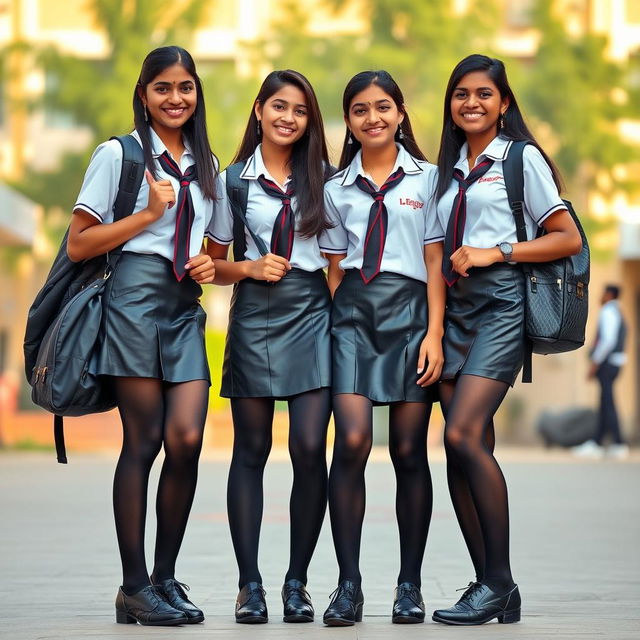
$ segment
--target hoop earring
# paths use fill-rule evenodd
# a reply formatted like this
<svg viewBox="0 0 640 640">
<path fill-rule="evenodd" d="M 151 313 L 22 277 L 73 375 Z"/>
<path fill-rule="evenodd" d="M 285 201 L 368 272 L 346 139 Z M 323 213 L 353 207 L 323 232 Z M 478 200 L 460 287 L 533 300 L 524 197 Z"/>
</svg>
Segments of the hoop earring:
<svg viewBox="0 0 640 640">
<path fill-rule="evenodd" d="M 398 127 L 398 136 L 400 140 L 403 140 L 405 136 L 401 126 L 400 124 Z"/>
<path fill-rule="evenodd" d="M 351 132 L 350 132 L 347 140 L 347 144 L 349 144 L 349 145 L 353 144 L 353 140 Z"/>
<path fill-rule="evenodd" d="M 262 121 L 258 120 L 256 130 L 257 128 L 257 135 L 259 139 L 262 135 L 261 122 Z"/>
<path fill-rule="evenodd" d="M 148 116 L 147 107 L 145 103 L 144 108 L 144 118 L 145 122 L 148 122 Z"/>
</svg>

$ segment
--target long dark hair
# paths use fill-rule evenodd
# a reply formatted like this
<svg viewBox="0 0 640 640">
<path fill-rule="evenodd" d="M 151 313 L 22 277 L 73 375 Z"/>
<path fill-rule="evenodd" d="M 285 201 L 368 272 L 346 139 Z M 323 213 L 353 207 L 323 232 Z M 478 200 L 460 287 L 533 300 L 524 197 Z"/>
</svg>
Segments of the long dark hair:
<svg viewBox="0 0 640 640">
<path fill-rule="evenodd" d="M 504 64 L 501 60 L 478 54 L 472 54 L 460 61 L 451 74 L 447 87 L 444 100 L 443 124 L 438 161 L 439 170 L 436 197 L 438 201 L 450 186 L 455 165 L 459 158 L 460 149 L 466 140 L 464 131 L 455 126 L 451 114 L 451 101 L 453 93 L 465 75 L 473 72 L 484 71 L 496 86 L 502 99 L 509 98 L 509 105 L 503 117 L 504 126 L 501 130 L 497 124 L 496 133 L 512 141 L 527 140 L 539 150 L 548 164 L 559 192 L 562 190 L 562 180 L 558 169 L 541 147 L 527 126 L 508 81 Z"/>
<path fill-rule="evenodd" d="M 383 69 L 375 71 L 363 71 L 352 77 L 345 88 L 343 96 L 343 112 L 346 119 L 349 115 L 349 109 L 353 98 L 373 84 L 377 85 L 392 98 L 399 111 L 405 115 L 401 126 L 403 137 L 400 137 L 400 130 L 396 131 L 395 138 L 396 142 L 401 143 L 412 156 L 421 160 L 426 160 L 415 139 L 408 113 L 406 112 L 403 95 L 398 85 L 389 73 Z M 346 168 L 351 162 L 361 147 L 361 143 L 352 136 L 352 143 L 348 143 L 351 134 L 350 129 L 346 127 L 339 167 L 339 171 Z"/>
<path fill-rule="evenodd" d="M 183 137 L 187 140 L 195 159 L 198 170 L 198 182 L 205 197 L 210 200 L 215 199 L 215 181 L 217 172 L 213 160 L 213 153 L 210 147 L 206 126 L 206 113 L 202 85 L 192 57 L 185 49 L 177 46 L 165 46 L 153 50 L 145 58 L 133 95 L 134 125 L 141 139 L 145 163 L 156 178 L 155 165 L 153 160 L 150 123 L 145 120 L 145 108 L 138 91 L 144 92 L 148 84 L 167 68 L 179 63 L 193 77 L 196 88 L 197 101 L 195 111 L 182 128 Z"/>
<path fill-rule="evenodd" d="M 298 232 L 304 237 L 312 237 L 331 227 L 325 212 L 323 196 L 325 179 L 329 177 L 330 167 L 324 132 L 323 120 L 315 93 L 309 81 L 299 72 L 288 69 L 272 71 L 264 80 L 254 101 L 243 138 L 232 163 L 246 161 L 254 152 L 261 140 L 258 130 L 258 121 L 255 111 L 256 102 L 263 106 L 266 101 L 284 86 L 293 85 L 302 91 L 305 96 L 307 108 L 307 126 L 305 132 L 293 145 L 290 162 L 292 177 L 292 185 L 296 193 L 298 224 Z"/>
</svg>

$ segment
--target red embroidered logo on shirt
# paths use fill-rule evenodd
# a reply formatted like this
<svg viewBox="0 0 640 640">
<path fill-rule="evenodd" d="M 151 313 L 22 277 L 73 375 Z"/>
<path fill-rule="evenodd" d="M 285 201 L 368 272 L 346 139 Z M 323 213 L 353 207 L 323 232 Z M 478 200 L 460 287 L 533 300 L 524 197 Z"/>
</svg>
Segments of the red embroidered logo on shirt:
<svg viewBox="0 0 640 640">
<path fill-rule="evenodd" d="M 496 176 L 488 177 L 482 177 L 477 180 L 477 182 L 494 182 L 498 180 L 502 180 L 504 176 L 498 175 L 494 175 Z"/>
<path fill-rule="evenodd" d="M 422 202 L 407 198 L 400 198 L 399 200 L 399 204 L 404 206 L 408 206 L 414 209 L 418 209 L 423 208 L 424 204 L 423 202 Z"/>
</svg>

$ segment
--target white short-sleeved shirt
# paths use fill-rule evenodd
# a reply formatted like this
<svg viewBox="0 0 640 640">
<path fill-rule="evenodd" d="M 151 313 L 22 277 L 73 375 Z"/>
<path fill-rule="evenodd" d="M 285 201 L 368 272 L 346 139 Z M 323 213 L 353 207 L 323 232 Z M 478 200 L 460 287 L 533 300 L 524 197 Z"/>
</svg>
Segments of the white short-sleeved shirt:
<svg viewBox="0 0 640 640">
<path fill-rule="evenodd" d="M 388 213 L 388 227 L 380 271 L 395 273 L 426 282 L 427 273 L 424 261 L 424 245 L 444 241 L 444 232 L 436 215 L 434 194 L 437 178 L 437 167 L 427 162 L 416 159 L 401 145 L 397 145 L 398 153 L 392 173 L 402 167 L 405 173 L 404 179 L 387 193 L 384 200 Z M 362 267 L 364 244 L 373 198 L 355 184 L 356 178 L 362 176 L 373 182 L 363 169 L 360 149 L 348 167 L 333 176 L 325 185 L 325 206 L 328 216 L 335 225 L 320 236 L 320 247 L 323 252 L 334 254 L 347 254 L 339 265 L 343 269 L 358 269 Z"/>
<path fill-rule="evenodd" d="M 282 205 L 279 199 L 267 194 L 257 181 L 260 175 L 278 184 L 268 171 L 264 163 L 261 151 L 261 145 L 258 145 L 254 153 L 246 162 L 240 178 L 248 181 L 248 196 L 246 216 L 247 223 L 255 235 L 261 238 L 267 247 L 270 247 L 274 224 Z M 233 241 L 233 214 L 226 190 L 226 169 L 218 176 L 217 193 L 212 224 L 206 233 L 207 237 L 222 245 L 230 245 Z M 290 261 L 291 266 L 310 272 L 325 268 L 329 262 L 321 255 L 317 235 L 310 238 L 303 237 L 296 230 Z M 257 261 L 261 256 L 249 232 L 245 229 L 246 250 L 245 259 Z M 294 194 L 291 203 L 294 213 L 297 211 L 297 200 Z M 283 189 L 283 185 L 278 185 Z"/>
<path fill-rule="evenodd" d="M 507 157 L 512 142 L 498 135 L 477 158 L 476 165 L 487 158 L 495 160 L 491 168 L 466 191 L 466 219 L 463 240 L 464 245 L 479 248 L 491 248 L 502 242 L 517 243 L 515 222 L 508 200 L 503 171 L 503 162 Z M 559 195 L 550 168 L 539 150 L 532 145 L 526 145 L 523 152 L 524 194 L 524 216 L 528 239 L 534 239 L 539 227 L 550 215 L 566 207 Z M 452 184 L 437 203 L 437 214 L 442 228 L 446 231 L 458 187 L 458 182 L 452 179 Z M 466 178 L 470 171 L 467 159 L 468 145 L 464 142 L 455 168 L 460 169 Z"/>
<path fill-rule="evenodd" d="M 94 152 L 86 172 L 83 183 L 74 208 L 87 212 L 103 223 L 113 223 L 113 208 L 118 190 L 123 155 L 120 143 L 116 140 L 110 140 L 99 145 Z M 177 202 L 173 207 L 167 208 L 163 216 L 149 225 L 135 236 L 125 243 L 124 250 L 143 254 L 158 254 L 172 261 L 174 254 L 175 220 L 177 209 Z M 190 237 L 190 257 L 200 253 L 205 232 L 212 218 L 213 202 L 204 197 L 197 182 L 192 182 L 189 188 L 192 198 L 195 214 Z M 149 196 L 149 186 L 144 176 L 133 212 L 139 212 L 147 207 Z M 165 146 L 153 129 L 150 129 L 154 159 L 167 150 Z M 156 160 L 156 175 L 158 180 L 170 180 L 177 197 L 180 186 L 178 180 L 165 173 Z M 185 141 L 185 149 L 180 159 L 179 168 L 183 172 L 194 163 L 194 158 Z M 131 134 L 140 142 L 137 130 Z"/>
</svg>

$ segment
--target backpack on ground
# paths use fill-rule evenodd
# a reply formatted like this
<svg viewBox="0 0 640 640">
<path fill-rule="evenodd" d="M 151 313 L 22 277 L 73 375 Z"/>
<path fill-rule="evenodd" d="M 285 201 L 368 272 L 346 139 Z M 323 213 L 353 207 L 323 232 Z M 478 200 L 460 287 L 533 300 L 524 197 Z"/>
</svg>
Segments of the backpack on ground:
<svg viewBox="0 0 640 640">
<path fill-rule="evenodd" d="M 54 435 L 58 462 L 67 463 L 63 432 L 63 416 L 78 416 L 110 410 L 116 405 L 110 386 L 89 372 L 89 364 L 96 345 L 102 317 L 102 297 L 107 281 L 120 255 L 121 247 L 107 254 L 79 262 L 72 262 L 67 255 L 68 228 L 45 283 L 35 299 L 28 313 L 24 343 L 25 373 L 32 390 L 32 401 L 54 415 Z M 114 221 L 120 220 L 133 212 L 144 173 L 144 160 L 141 145 L 130 135 L 116 137 L 123 149 L 123 160 L 117 196 L 114 205 Z"/>
<path fill-rule="evenodd" d="M 572 351 L 584 345 L 588 310 L 588 288 L 590 276 L 590 255 L 588 242 L 585 233 L 570 201 L 563 200 L 580 233 L 582 240 L 582 250 L 576 255 L 541 263 L 521 263 L 525 276 L 525 324 L 526 348 L 522 382 L 531 382 L 531 353 L 546 354 Z M 524 193 L 523 152 L 529 141 L 515 141 L 511 145 L 506 159 L 503 163 L 503 171 L 509 202 L 515 220 L 518 243 L 527 241 L 526 228 L 524 218 Z M 540 228 L 537 237 L 544 234 L 544 229 Z"/>
</svg>

